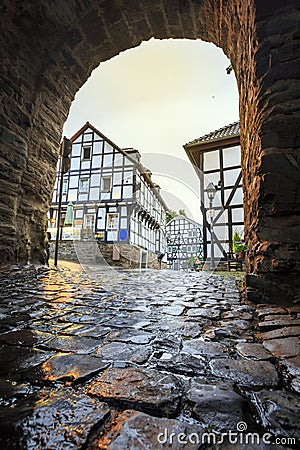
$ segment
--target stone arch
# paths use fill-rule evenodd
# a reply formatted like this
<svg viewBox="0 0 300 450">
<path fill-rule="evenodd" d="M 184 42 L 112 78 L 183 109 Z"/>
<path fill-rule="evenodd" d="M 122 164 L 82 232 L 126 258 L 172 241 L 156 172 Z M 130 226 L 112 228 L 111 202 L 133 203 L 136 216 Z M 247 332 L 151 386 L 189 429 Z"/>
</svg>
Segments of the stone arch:
<svg viewBox="0 0 300 450">
<path fill-rule="evenodd" d="M 2 49 L 3 69 L 1 74 L 3 113 L 1 119 L 1 146 L 2 188 L 5 200 L 1 205 L 1 262 L 45 261 L 44 237 L 46 212 L 50 204 L 62 127 L 75 94 L 98 64 L 152 37 L 163 39 L 172 38 L 201 39 L 211 42 L 222 48 L 231 61 L 236 75 L 240 99 L 241 137 L 245 200 L 245 220 L 248 251 L 247 271 L 255 275 L 248 276 L 249 295 L 252 287 L 258 288 L 266 300 L 285 283 L 287 273 L 294 296 L 299 266 L 298 238 L 294 228 L 299 222 L 299 178 L 294 169 L 299 167 L 299 137 L 297 133 L 298 111 L 293 95 L 297 88 L 297 48 L 296 43 L 300 13 L 295 0 L 269 2 L 257 0 L 153 0 L 85 0 L 25 2 L 4 0 L 1 7 L 3 44 Z M 279 192 L 277 179 L 280 175 L 285 181 L 283 192 Z M 291 234 L 286 238 L 287 225 Z"/>
</svg>

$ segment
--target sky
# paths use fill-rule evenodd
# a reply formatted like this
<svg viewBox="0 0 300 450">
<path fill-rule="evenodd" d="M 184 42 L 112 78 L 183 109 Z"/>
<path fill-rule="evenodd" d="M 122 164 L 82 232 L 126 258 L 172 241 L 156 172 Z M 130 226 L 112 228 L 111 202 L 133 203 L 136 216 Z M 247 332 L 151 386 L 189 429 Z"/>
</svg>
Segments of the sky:
<svg viewBox="0 0 300 450">
<path fill-rule="evenodd" d="M 197 40 L 182 40 L 176 39 L 160 40 L 152 39 L 135 48 L 124 51 L 110 60 L 100 64 L 76 95 L 62 134 L 70 138 L 88 121 L 117 145 L 122 148 L 137 148 L 142 156 L 141 162 L 152 171 L 152 179 L 161 186 L 161 193 L 171 210 L 185 209 L 189 217 L 201 222 L 199 198 L 199 183 L 196 174 L 183 149 L 184 144 L 239 119 L 238 104 L 238 93 L 234 71 L 229 76 L 225 71 L 230 62 L 221 49 L 212 44 Z"/>
</svg>

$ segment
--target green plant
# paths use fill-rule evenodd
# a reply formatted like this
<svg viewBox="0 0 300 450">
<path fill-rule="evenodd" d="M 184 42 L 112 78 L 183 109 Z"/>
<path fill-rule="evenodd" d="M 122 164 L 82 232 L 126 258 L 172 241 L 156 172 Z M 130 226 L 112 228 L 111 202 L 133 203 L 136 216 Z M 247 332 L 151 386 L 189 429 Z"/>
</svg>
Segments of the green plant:
<svg viewBox="0 0 300 450">
<path fill-rule="evenodd" d="M 201 270 L 203 266 L 204 262 L 202 257 L 193 255 L 188 258 L 186 262 L 187 268 L 197 270 Z"/>
<path fill-rule="evenodd" d="M 190 256 L 186 261 L 186 264 L 189 269 L 192 269 L 194 266 L 196 260 L 196 256 L 192 256 L 194 255 Z"/>
<path fill-rule="evenodd" d="M 233 249 L 234 253 L 240 253 L 245 252 L 247 248 L 245 244 L 242 242 L 238 242 L 233 245 Z"/>
<path fill-rule="evenodd" d="M 180 215 L 182 215 L 186 217 L 186 213 L 184 209 L 179 209 L 179 211 L 178 212 L 174 210 L 168 210 L 166 213 L 166 224 L 168 224 L 171 220 Z"/>
<path fill-rule="evenodd" d="M 234 253 L 238 253 L 245 252 L 247 248 L 247 247 L 243 240 L 242 239 L 240 234 L 236 231 L 235 231 L 233 235 L 232 243 L 233 245 L 233 251 Z"/>
</svg>

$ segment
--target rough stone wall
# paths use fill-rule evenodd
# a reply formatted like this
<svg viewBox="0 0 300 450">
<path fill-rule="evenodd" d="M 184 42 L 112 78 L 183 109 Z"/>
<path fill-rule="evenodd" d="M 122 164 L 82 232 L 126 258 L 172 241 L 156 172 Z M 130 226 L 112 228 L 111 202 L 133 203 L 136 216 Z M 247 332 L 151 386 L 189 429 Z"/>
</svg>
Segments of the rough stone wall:
<svg viewBox="0 0 300 450">
<path fill-rule="evenodd" d="M 258 45 L 255 55 L 255 71 L 257 91 L 257 109 L 256 120 L 251 130 L 257 132 L 253 157 L 257 163 L 255 164 L 244 155 L 244 165 L 247 169 L 246 184 L 247 202 L 250 207 L 247 216 L 247 238 L 251 244 L 249 254 L 248 270 L 250 274 L 247 278 L 248 287 L 257 289 L 260 294 L 258 300 L 271 299 L 278 304 L 289 303 L 294 300 L 300 300 L 300 137 L 299 129 L 300 119 L 300 82 L 299 78 L 300 56 L 300 4 L 292 1 L 277 2 L 278 8 L 271 17 L 265 4 L 257 1 L 256 22 Z M 251 203 L 256 196 L 255 207 Z"/>
<path fill-rule="evenodd" d="M 217 43 L 231 59 L 236 76 L 240 99 L 240 116 L 245 222 L 245 236 L 248 247 L 246 285 L 249 299 L 260 302 L 272 302 L 280 304 L 289 304 L 300 300 L 300 162 L 299 142 L 300 104 L 299 98 L 300 86 L 299 76 L 300 58 L 300 3 L 293 0 L 282 1 L 274 0 L 273 2 L 259 1 L 251 2 L 247 1 L 224 2 L 218 11 L 217 2 L 207 2 L 204 15 L 199 19 L 207 23 L 210 17 L 214 17 L 215 33 L 219 38 Z M 215 43 L 214 33 L 209 38 Z M 227 20 L 236 16 L 238 20 Z"/>
<path fill-rule="evenodd" d="M 240 95 L 240 114 L 243 176 L 244 180 L 246 239 L 249 247 L 247 263 L 249 295 L 252 287 L 260 289 L 260 300 L 281 301 L 278 286 L 285 291 L 288 284 L 291 299 L 297 295 L 299 272 L 299 149 L 299 74 L 299 2 L 295 0 L 233 0 L 229 1 L 217 0 L 92 0 L 46 1 L 2 0 L 0 8 L 1 18 L 1 49 L 0 98 L 1 102 L 0 133 L 1 196 L 0 205 L 0 263 L 46 261 L 44 236 L 46 212 L 50 204 L 62 127 L 75 94 L 98 64 L 151 37 L 201 39 L 212 42 L 222 48 L 232 62 Z"/>
</svg>

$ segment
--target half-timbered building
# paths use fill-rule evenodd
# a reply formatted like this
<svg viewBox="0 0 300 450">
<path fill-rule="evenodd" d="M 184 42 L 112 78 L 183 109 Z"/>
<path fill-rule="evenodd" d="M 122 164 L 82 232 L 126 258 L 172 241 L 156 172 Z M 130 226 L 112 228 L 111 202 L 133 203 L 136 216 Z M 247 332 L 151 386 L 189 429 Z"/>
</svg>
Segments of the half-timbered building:
<svg viewBox="0 0 300 450">
<path fill-rule="evenodd" d="M 140 153 L 134 149 L 121 149 L 92 125 L 88 122 L 70 139 L 72 143 L 71 163 L 70 170 L 63 175 L 61 235 L 61 239 L 73 239 L 86 240 L 96 238 L 100 243 L 121 246 L 130 245 L 142 250 L 142 265 L 146 268 L 149 253 L 153 254 L 165 253 L 165 220 L 167 207 L 159 191 L 159 187 L 151 180 L 151 172 L 140 163 Z M 58 166 L 52 206 L 49 212 L 49 230 L 53 232 L 52 239 L 56 231 L 60 174 Z M 65 226 L 65 214 L 68 205 L 72 205 L 73 213 L 73 226 Z"/>
<path fill-rule="evenodd" d="M 178 215 L 169 222 L 166 227 L 167 247 L 167 261 L 168 269 L 175 270 L 183 270 L 188 269 L 191 264 L 191 260 L 201 259 L 202 260 L 204 256 L 203 249 L 203 238 L 202 225 L 191 219 L 183 215 Z"/>
<path fill-rule="evenodd" d="M 201 209 L 203 217 L 204 233 L 203 239 L 204 243 L 204 259 L 210 258 L 211 246 L 211 217 L 213 226 L 213 234 L 214 256 L 219 259 L 226 258 L 228 252 L 232 251 L 232 240 L 234 231 L 238 231 L 242 235 L 244 226 L 242 180 L 242 174 L 240 160 L 240 133 L 239 120 L 224 127 L 203 136 L 184 145 L 184 148 L 188 156 L 200 178 L 200 191 Z M 208 183 L 212 183 L 216 189 L 216 194 L 211 206 L 207 194 Z"/>
</svg>

